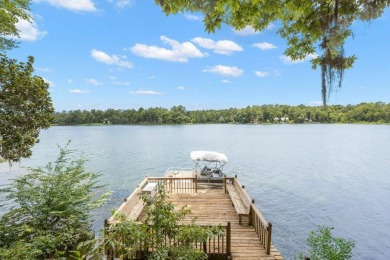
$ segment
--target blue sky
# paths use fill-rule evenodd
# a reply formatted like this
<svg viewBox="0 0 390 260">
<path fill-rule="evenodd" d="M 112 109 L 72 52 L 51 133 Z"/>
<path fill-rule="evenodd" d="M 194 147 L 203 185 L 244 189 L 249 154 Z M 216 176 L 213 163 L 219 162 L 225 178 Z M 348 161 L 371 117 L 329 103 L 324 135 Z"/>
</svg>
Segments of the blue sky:
<svg viewBox="0 0 390 260">
<path fill-rule="evenodd" d="M 35 57 L 36 73 L 46 79 L 51 85 L 50 90 L 56 111 L 64 110 L 117 109 L 160 107 L 170 108 L 176 105 L 184 105 L 188 110 L 207 109 L 218 109 L 268 104 L 307 105 L 321 105 L 320 70 L 313 71 L 308 60 L 293 63 L 283 55 L 287 43 L 276 34 L 278 23 L 272 24 L 262 32 L 255 32 L 249 28 L 238 32 L 225 25 L 213 35 L 205 32 L 201 14 L 182 14 L 167 16 L 150 0 L 32 0 L 31 13 L 36 20 L 31 24 L 21 20 L 18 25 L 21 37 L 20 47 L 8 52 L 8 56 L 26 61 L 28 54 Z M 329 104 L 355 104 L 363 102 L 390 102 L 390 33 L 390 10 L 386 9 L 382 17 L 369 23 L 357 23 L 353 24 L 354 38 L 348 40 L 345 46 L 346 55 L 354 54 L 358 57 L 353 69 L 346 71 L 343 87 L 330 95 Z"/>
</svg>

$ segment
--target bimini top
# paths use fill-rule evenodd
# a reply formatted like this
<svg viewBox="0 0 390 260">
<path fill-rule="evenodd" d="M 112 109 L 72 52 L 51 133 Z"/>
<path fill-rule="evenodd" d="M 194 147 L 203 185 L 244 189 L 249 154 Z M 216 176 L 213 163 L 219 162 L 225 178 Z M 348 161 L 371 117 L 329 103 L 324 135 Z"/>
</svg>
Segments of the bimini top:
<svg viewBox="0 0 390 260">
<path fill-rule="evenodd" d="M 191 159 L 195 161 L 202 161 L 215 162 L 219 162 L 223 164 L 227 162 L 228 160 L 225 154 L 211 151 L 192 151 L 191 154 Z"/>
</svg>

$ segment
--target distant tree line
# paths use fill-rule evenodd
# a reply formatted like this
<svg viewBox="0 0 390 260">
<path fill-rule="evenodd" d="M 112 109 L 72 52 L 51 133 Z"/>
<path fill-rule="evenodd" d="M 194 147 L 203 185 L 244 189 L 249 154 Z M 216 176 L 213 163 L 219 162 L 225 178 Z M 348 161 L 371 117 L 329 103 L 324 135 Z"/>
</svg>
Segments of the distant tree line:
<svg viewBox="0 0 390 260">
<path fill-rule="evenodd" d="M 158 107 L 145 109 L 141 107 L 137 110 L 133 109 L 122 110 L 108 109 L 104 111 L 94 109 L 90 111 L 80 110 L 57 112 L 54 116 L 53 124 L 62 125 L 101 124 L 129 124 L 133 125 L 144 124 L 195 124 L 218 123 L 260 124 L 265 123 L 275 124 L 278 123 L 294 123 L 298 124 L 305 123 L 390 123 L 390 103 L 376 102 L 378 103 L 363 103 L 355 105 L 338 105 L 328 106 L 326 110 L 321 106 L 309 106 L 301 105 L 297 106 L 281 105 L 276 105 L 248 106 L 244 108 L 233 108 L 218 110 L 207 110 L 187 111 L 185 107 L 181 105 L 173 107 L 169 109 Z"/>
</svg>

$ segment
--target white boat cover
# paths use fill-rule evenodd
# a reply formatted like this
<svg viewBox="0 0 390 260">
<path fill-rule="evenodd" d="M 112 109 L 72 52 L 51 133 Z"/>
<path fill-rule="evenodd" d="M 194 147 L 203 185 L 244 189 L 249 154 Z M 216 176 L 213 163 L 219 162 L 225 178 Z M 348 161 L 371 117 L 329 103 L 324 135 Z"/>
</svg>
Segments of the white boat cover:
<svg viewBox="0 0 390 260">
<path fill-rule="evenodd" d="M 225 154 L 216 152 L 208 151 L 192 151 L 191 154 L 191 159 L 195 161 L 204 161 L 215 162 L 226 163 L 228 160 Z"/>
</svg>

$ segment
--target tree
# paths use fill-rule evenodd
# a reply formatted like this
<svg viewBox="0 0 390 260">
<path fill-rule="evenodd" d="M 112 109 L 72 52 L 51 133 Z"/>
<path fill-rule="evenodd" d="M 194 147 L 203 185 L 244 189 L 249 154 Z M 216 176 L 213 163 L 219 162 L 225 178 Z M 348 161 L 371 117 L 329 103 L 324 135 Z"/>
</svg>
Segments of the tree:
<svg viewBox="0 0 390 260">
<path fill-rule="evenodd" d="M 33 75 L 34 70 L 33 66 L 34 58 L 29 56 L 27 63 L 19 62 L 13 59 L 9 59 L 3 55 L 0 55 L 0 156 L 12 163 L 18 161 L 22 158 L 26 158 L 30 157 L 32 153 L 31 149 L 38 140 L 40 129 L 47 129 L 50 125 L 54 110 L 49 91 L 49 84 L 40 77 Z"/>
<path fill-rule="evenodd" d="M 352 35 L 351 24 L 357 20 L 368 21 L 378 17 L 382 14 L 384 9 L 390 5 L 390 0 L 315 0 L 311 1 L 291 0 L 277 0 L 273 1 L 255 0 L 222 0 L 218 1 L 212 0 L 155 0 L 156 4 L 160 5 L 167 15 L 187 11 L 204 13 L 204 22 L 206 31 L 213 32 L 224 23 L 236 29 L 242 29 L 246 26 L 250 26 L 259 31 L 264 30 L 272 21 L 281 20 L 282 26 L 278 31 L 279 35 L 287 40 L 288 47 L 284 53 L 293 60 L 299 60 L 311 56 L 312 68 L 321 67 L 321 90 L 324 108 L 335 83 L 335 80 L 341 88 L 345 69 L 351 68 L 356 58 L 354 55 L 346 57 L 344 53 L 344 43 L 347 38 Z M 317 51 L 323 52 L 318 56 Z"/>
<path fill-rule="evenodd" d="M 39 133 L 40 129 L 45 129 L 49 127 L 54 110 L 48 90 L 49 84 L 45 82 L 42 78 L 32 75 L 34 58 L 29 56 L 27 63 L 19 63 L 13 59 L 9 59 L 1 52 L 17 47 L 18 42 L 14 39 L 19 37 L 18 30 L 16 26 L 18 21 L 24 20 L 31 21 L 31 17 L 29 11 L 30 0 L 4 0 L 0 2 L 0 107 L 0 156 L 7 160 L 11 163 L 31 156 L 31 148 L 38 140 Z"/>
<path fill-rule="evenodd" d="M 50 162 L 43 168 L 30 169 L 28 173 L 15 179 L 11 184 L 0 192 L 6 194 L 8 199 L 15 203 L 15 207 L 1 217 L 0 222 L 0 259 L 51 259 L 63 257 L 68 259 L 80 241 L 91 239 L 93 235 L 90 222 L 91 210 L 101 205 L 104 201 L 108 194 L 101 194 L 102 186 L 98 184 L 98 174 L 85 171 L 84 166 L 85 161 L 81 159 L 74 161 L 69 160 L 73 152 L 61 147 L 58 159 L 54 163 Z"/>
<path fill-rule="evenodd" d="M 325 107 L 330 93 L 334 87 L 334 82 L 337 82 L 338 87 L 342 87 L 342 82 L 345 70 L 351 68 L 356 58 L 354 55 L 346 57 L 344 51 L 344 43 L 347 38 L 352 35 L 351 24 L 357 20 L 367 21 L 379 17 L 382 13 L 385 7 L 389 6 L 390 1 L 386 0 L 337 0 L 325 1 L 321 0 L 311 1 L 304 1 L 295 0 L 286 2 L 283 15 L 281 18 L 283 26 L 278 32 L 282 37 L 288 40 L 288 47 L 285 54 L 295 60 L 304 58 L 308 55 L 314 54 L 318 50 L 323 53 L 312 60 L 312 68 L 315 69 L 319 66 L 321 69 L 321 90 L 323 103 Z"/>
<path fill-rule="evenodd" d="M 189 123 L 190 122 L 190 118 L 186 115 L 186 110 L 184 106 L 180 105 L 178 106 L 173 106 L 170 111 L 172 115 L 172 123 L 177 124 Z"/>
<path fill-rule="evenodd" d="M 19 36 L 18 31 L 16 27 L 16 23 L 20 20 L 25 20 L 30 21 L 31 17 L 29 13 L 29 8 L 30 0 L 2 0 L 0 3 L 0 52 L 14 48 L 18 45 L 14 38 Z"/>
<path fill-rule="evenodd" d="M 315 260 L 321 260 L 325 259 L 330 260 L 346 260 L 352 258 L 352 250 L 356 243 L 352 240 L 348 240 L 348 241 L 341 237 L 333 237 L 331 231 L 335 228 L 326 226 L 318 226 L 317 230 L 310 232 L 307 240 L 308 244 L 311 248 L 309 251 L 310 259 Z M 300 254 L 300 258 L 304 259 L 303 254 Z"/>
</svg>

